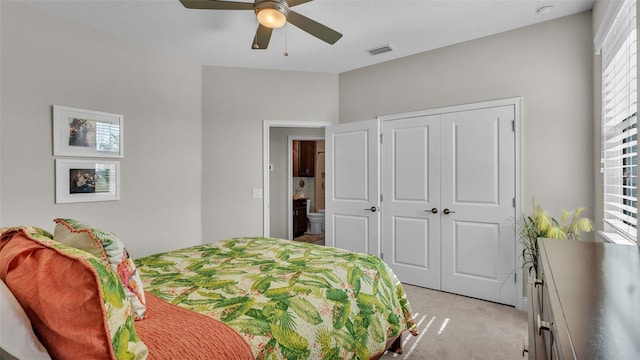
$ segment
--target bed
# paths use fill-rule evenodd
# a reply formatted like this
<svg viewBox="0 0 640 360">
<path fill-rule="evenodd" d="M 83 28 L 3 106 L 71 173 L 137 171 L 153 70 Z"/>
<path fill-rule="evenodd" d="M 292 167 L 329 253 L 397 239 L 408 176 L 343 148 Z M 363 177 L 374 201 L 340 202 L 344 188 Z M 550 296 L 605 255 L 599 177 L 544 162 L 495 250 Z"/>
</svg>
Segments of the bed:
<svg viewBox="0 0 640 360">
<path fill-rule="evenodd" d="M 90 289 L 96 281 L 102 290 L 92 295 L 108 324 L 102 333 L 108 333 L 111 344 L 103 345 L 104 358 L 149 358 L 256 359 L 379 359 L 387 348 L 401 353 L 401 335 L 406 332 L 417 336 L 417 330 L 403 286 L 384 262 L 374 256 L 310 244 L 270 238 L 236 238 L 133 259 L 122 249 L 118 255 L 122 258 L 111 275 L 108 267 L 80 249 L 68 250 L 69 240 L 64 244 L 57 241 L 59 221 L 54 236 L 41 229 L 20 227 L 11 231 L 0 230 L 0 278 L 5 281 L 24 309 L 38 338 L 55 358 L 65 358 L 64 354 L 56 353 L 59 341 L 47 340 L 39 320 L 44 317 L 28 300 L 39 295 L 16 288 L 33 269 L 24 270 L 22 275 L 7 274 L 8 263 L 16 264 L 16 254 L 29 253 L 19 259 L 32 259 L 36 247 L 41 250 L 53 250 L 55 256 L 80 258 L 81 267 L 95 276 L 88 276 Z M 118 285 L 139 292 L 135 299 L 144 299 L 144 314 L 134 306 L 128 307 L 115 329 L 111 327 L 109 315 L 119 312 L 106 299 L 107 289 Z M 103 255 L 108 258 L 111 242 L 104 242 L 90 226 L 62 221 L 69 233 L 88 235 L 92 244 L 101 243 Z M 58 274 L 41 280 L 46 286 L 63 281 L 68 275 Z M 56 301 L 57 313 L 65 313 L 64 302 Z M 77 321 L 72 309 L 66 322 Z"/>
</svg>

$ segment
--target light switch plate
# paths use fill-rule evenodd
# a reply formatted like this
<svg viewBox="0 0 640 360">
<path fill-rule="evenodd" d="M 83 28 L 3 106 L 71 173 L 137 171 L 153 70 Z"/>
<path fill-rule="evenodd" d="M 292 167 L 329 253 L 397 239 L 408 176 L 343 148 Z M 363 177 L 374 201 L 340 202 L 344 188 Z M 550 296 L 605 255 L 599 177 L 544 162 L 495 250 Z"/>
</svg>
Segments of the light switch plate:
<svg viewBox="0 0 640 360">
<path fill-rule="evenodd" d="M 255 199 L 259 199 L 263 197 L 262 190 L 263 189 L 255 189 L 255 187 L 252 191 L 252 198 Z"/>
</svg>

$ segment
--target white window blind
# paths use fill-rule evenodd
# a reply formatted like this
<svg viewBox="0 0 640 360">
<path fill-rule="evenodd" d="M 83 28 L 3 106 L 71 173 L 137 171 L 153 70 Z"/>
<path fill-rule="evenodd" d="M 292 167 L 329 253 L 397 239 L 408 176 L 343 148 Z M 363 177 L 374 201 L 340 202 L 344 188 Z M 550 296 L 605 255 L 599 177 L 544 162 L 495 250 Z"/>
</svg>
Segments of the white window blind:
<svg viewBox="0 0 640 360">
<path fill-rule="evenodd" d="M 103 151 L 117 153 L 121 150 L 119 148 L 120 140 L 120 131 L 118 124 L 114 124 L 103 122 L 96 122 L 96 147 L 98 151 Z"/>
<path fill-rule="evenodd" d="M 637 187 L 638 183 L 637 152 L 637 42 L 636 19 L 636 0 L 626 0 L 619 9 L 615 18 L 605 36 L 602 45 L 602 126 L 603 142 L 602 147 L 604 186 L 604 211 L 605 231 L 614 231 L 632 241 L 637 242 Z"/>
</svg>

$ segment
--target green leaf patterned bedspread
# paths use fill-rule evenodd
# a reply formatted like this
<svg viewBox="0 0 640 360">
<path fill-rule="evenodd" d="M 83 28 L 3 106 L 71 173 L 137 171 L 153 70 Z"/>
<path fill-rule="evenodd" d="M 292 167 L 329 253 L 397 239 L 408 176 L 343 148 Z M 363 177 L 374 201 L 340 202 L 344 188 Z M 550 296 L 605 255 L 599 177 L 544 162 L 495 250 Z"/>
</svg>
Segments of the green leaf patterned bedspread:
<svg viewBox="0 0 640 360">
<path fill-rule="evenodd" d="M 136 259 L 146 290 L 169 302 L 222 321 L 235 329 L 251 346 L 256 359 L 367 359 L 385 350 L 386 341 L 406 330 L 417 336 L 417 330 L 405 292 L 401 284 L 385 263 L 375 256 L 309 244 L 269 238 L 237 238 L 209 244 L 196 246 Z"/>
</svg>

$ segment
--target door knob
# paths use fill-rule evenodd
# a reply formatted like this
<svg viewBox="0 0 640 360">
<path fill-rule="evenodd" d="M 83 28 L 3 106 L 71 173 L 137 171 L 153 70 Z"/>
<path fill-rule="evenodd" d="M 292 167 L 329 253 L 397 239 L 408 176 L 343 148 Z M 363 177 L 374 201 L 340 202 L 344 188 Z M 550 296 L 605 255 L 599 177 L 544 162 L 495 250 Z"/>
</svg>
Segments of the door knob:
<svg viewBox="0 0 640 360">
<path fill-rule="evenodd" d="M 455 211 L 450 210 L 447 208 L 446 207 L 443 211 L 443 213 L 447 215 L 451 213 L 455 213 Z"/>
<path fill-rule="evenodd" d="M 370 207 L 372 208 L 365 208 L 364 210 L 370 211 L 372 212 L 376 212 L 377 210 L 378 209 L 374 206 Z"/>
<path fill-rule="evenodd" d="M 433 208 L 430 210 L 423 210 L 426 212 L 430 212 L 434 214 L 437 214 L 438 213 L 438 209 L 434 207 L 435 208 Z"/>
</svg>

